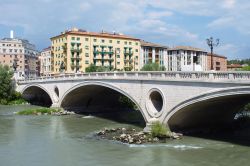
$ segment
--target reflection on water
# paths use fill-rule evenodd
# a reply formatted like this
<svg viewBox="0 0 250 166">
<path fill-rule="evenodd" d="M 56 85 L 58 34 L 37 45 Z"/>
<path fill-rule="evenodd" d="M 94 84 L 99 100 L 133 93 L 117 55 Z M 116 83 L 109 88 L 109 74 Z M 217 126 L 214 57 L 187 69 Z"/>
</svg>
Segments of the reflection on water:
<svg viewBox="0 0 250 166">
<path fill-rule="evenodd" d="M 190 137 L 186 137 L 182 140 L 169 140 L 166 144 L 146 145 L 128 145 L 105 140 L 98 140 L 91 137 L 94 132 L 105 127 L 117 127 L 124 126 L 124 124 L 105 119 L 95 117 L 89 118 L 83 118 L 77 115 L 60 117 L 54 116 L 14 116 L 9 113 L 10 111 L 16 111 L 24 107 L 4 107 L 0 106 L 0 157 L 1 165 L 6 166 L 47 166 L 51 165 L 56 166 L 67 166 L 72 165 L 76 166 L 93 165 L 97 166 L 102 165 L 114 166 L 119 165 L 168 165 L 173 166 L 194 165 L 236 165 L 248 165 L 250 162 L 250 150 L 248 146 L 243 146 L 236 144 L 220 141 Z"/>
</svg>

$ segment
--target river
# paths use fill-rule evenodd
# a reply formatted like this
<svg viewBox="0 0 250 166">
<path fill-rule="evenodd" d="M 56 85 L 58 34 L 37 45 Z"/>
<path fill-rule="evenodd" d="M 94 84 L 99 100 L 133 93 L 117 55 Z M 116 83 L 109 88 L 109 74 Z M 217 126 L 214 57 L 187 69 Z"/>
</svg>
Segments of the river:
<svg viewBox="0 0 250 166">
<path fill-rule="evenodd" d="M 148 166 L 152 165 L 156 166 L 160 165 L 175 166 L 200 166 L 211 165 L 240 166 L 249 165 L 250 161 L 250 148 L 247 146 L 226 142 L 185 136 L 183 140 L 170 140 L 165 144 L 143 145 L 127 145 L 105 140 L 99 140 L 92 137 L 93 133 L 105 127 L 111 128 L 112 127 L 135 126 L 123 124 L 109 120 L 88 116 L 77 115 L 65 116 L 23 116 L 13 115 L 13 111 L 19 111 L 32 106 L 0 106 L 0 165 L 3 166 L 90 166 L 115 166 L 119 165 L 124 166 Z"/>
</svg>

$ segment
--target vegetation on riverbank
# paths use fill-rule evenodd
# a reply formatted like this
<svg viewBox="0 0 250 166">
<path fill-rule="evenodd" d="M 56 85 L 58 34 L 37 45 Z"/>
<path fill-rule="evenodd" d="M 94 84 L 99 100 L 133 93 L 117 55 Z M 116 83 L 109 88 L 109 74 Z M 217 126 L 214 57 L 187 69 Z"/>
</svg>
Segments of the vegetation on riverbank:
<svg viewBox="0 0 250 166">
<path fill-rule="evenodd" d="M 26 104 L 27 102 L 23 99 L 21 94 L 15 91 L 15 86 L 12 79 L 13 77 L 13 73 L 8 66 L 4 66 L 0 65 L 0 104 L 3 105 L 11 105 Z"/>
<path fill-rule="evenodd" d="M 64 115 L 72 115 L 76 113 L 69 111 L 67 111 L 59 108 L 55 109 L 57 108 L 46 108 L 40 107 L 42 108 L 28 109 L 21 111 L 15 113 L 15 114 L 20 115 L 55 115 L 59 116 Z"/>
<path fill-rule="evenodd" d="M 183 135 L 178 133 L 171 132 L 167 127 L 159 122 L 156 122 L 152 124 L 152 127 L 150 132 L 145 132 L 141 131 L 137 132 L 136 129 L 132 128 L 127 128 L 129 129 L 124 128 L 120 128 L 106 129 L 100 131 L 96 133 L 96 136 L 102 139 L 105 139 L 117 141 L 124 143 L 133 144 L 137 144 L 156 143 L 163 143 L 165 142 L 169 139 L 181 139 Z"/>
<path fill-rule="evenodd" d="M 60 109 L 44 108 L 37 108 L 35 109 L 28 109 L 21 111 L 20 111 L 15 114 L 20 115 L 49 115 L 53 114 L 57 112 L 58 112 L 62 111 Z"/>
</svg>

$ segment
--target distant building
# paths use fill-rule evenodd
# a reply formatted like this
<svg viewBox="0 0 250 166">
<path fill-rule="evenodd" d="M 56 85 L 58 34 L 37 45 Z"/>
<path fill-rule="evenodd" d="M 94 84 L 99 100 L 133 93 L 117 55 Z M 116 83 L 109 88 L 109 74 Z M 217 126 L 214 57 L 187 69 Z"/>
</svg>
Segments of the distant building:
<svg viewBox="0 0 250 166">
<path fill-rule="evenodd" d="M 50 76 L 52 71 L 51 68 L 51 47 L 50 47 L 43 49 L 39 58 L 40 60 L 40 75 L 43 76 Z"/>
<path fill-rule="evenodd" d="M 243 66 L 240 64 L 229 64 L 231 65 L 227 65 L 227 70 L 230 71 L 236 71 L 241 70 Z"/>
<path fill-rule="evenodd" d="M 93 32 L 88 32 L 84 30 L 74 28 L 64 32 L 56 36 L 51 38 L 52 44 L 51 50 L 52 60 L 52 68 L 53 74 L 58 74 L 62 72 L 61 67 L 64 66 L 65 68 L 64 72 L 66 73 L 85 72 L 85 70 L 90 64 L 94 64 L 96 66 L 100 66 L 112 68 L 118 70 L 126 70 L 139 71 L 140 45 L 140 40 L 136 38 L 130 37 L 122 34 L 116 33 L 108 33 L 103 31 L 99 33 Z"/>
<path fill-rule="evenodd" d="M 211 55 L 212 54 L 208 53 L 207 58 L 207 70 L 223 71 L 227 71 L 227 58 L 224 56 L 219 55 L 215 54 L 213 54 L 213 69 L 211 69 Z"/>
<path fill-rule="evenodd" d="M 18 78 L 31 77 L 36 77 L 38 74 L 37 64 L 38 60 L 38 52 L 33 44 L 29 43 L 29 41 L 27 40 L 22 39 L 14 38 L 13 31 L 11 31 L 10 38 L 4 38 L 0 40 L 0 64 L 9 66 L 9 67 L 13 69 L 16 68 L 16 77 Z"/>
<path fill-rule="evenodd" d="M 206 71 L 207 69 L 207 52 L 202 50 L 202 49 L 186 46 L 176 46 L 178 47 L 170 48 L 168 51 L 167 70 L 170 71 Z"/>
<path fill-rule="evenodd" d="M 168 48 L 169 47 L 153 43 L 148 42 L 141 40 L 140 60 L 140 70 L 145 64 L 152 63 L 156 63 L 160 65 L 158 66 L 165 66 L 163 67 L 167 68 L 167 64 Z"/>
</svg>

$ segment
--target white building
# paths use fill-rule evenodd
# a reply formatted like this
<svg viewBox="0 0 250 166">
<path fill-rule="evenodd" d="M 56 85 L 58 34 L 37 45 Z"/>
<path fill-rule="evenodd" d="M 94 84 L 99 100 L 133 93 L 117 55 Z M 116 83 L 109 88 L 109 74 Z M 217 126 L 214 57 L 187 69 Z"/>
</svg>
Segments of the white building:
<svg viewBox="0 0 250 166">
<path fill-rule="evenodd" d="M 40 60 L 40 75 L 43 76 L 50 76 L 52 71 L 51 66 L 51 47 L 50 47 L 43 49 L 39 58 Z"/>
<path fill-rule="evenodd" d="M 207 61 L 207 52 L 203 51 L 202 49 L 190 47 L 188 46 L 178 46 L 168 50 L 168 66 L 167 70 L 170 71 L 206 71 L 207 69 L 208 62 Z"/>
<path fill-rule="evenodd" d="M 160 66 L 164 66 L 167 70 L 168 51 L 168 47 L 161 45 L 153 43 L 143 41 L 142 39 L 140 42 L 141 43 L 140 58 L 140 69 L 146 64 L 152 63 L 156 63 L 160 65 Z"/>
<path fill-rule="evenodd" d="M 4 38 L 0 40 L 0 64 L 9 66 L 9 67 L 14 69 L 13 66 L 17 67 L 16 68 L 16 77 L 18 78 L 31 77 L 36 77 L 38 74 L 37 64 L 38 60 L 38 52 L 33 44 L 29 43 L 29 41 L 24 39 L 14 38 L 13 31 L 11 31 L 10 36 L 10 38 Z"/>
</svg>

